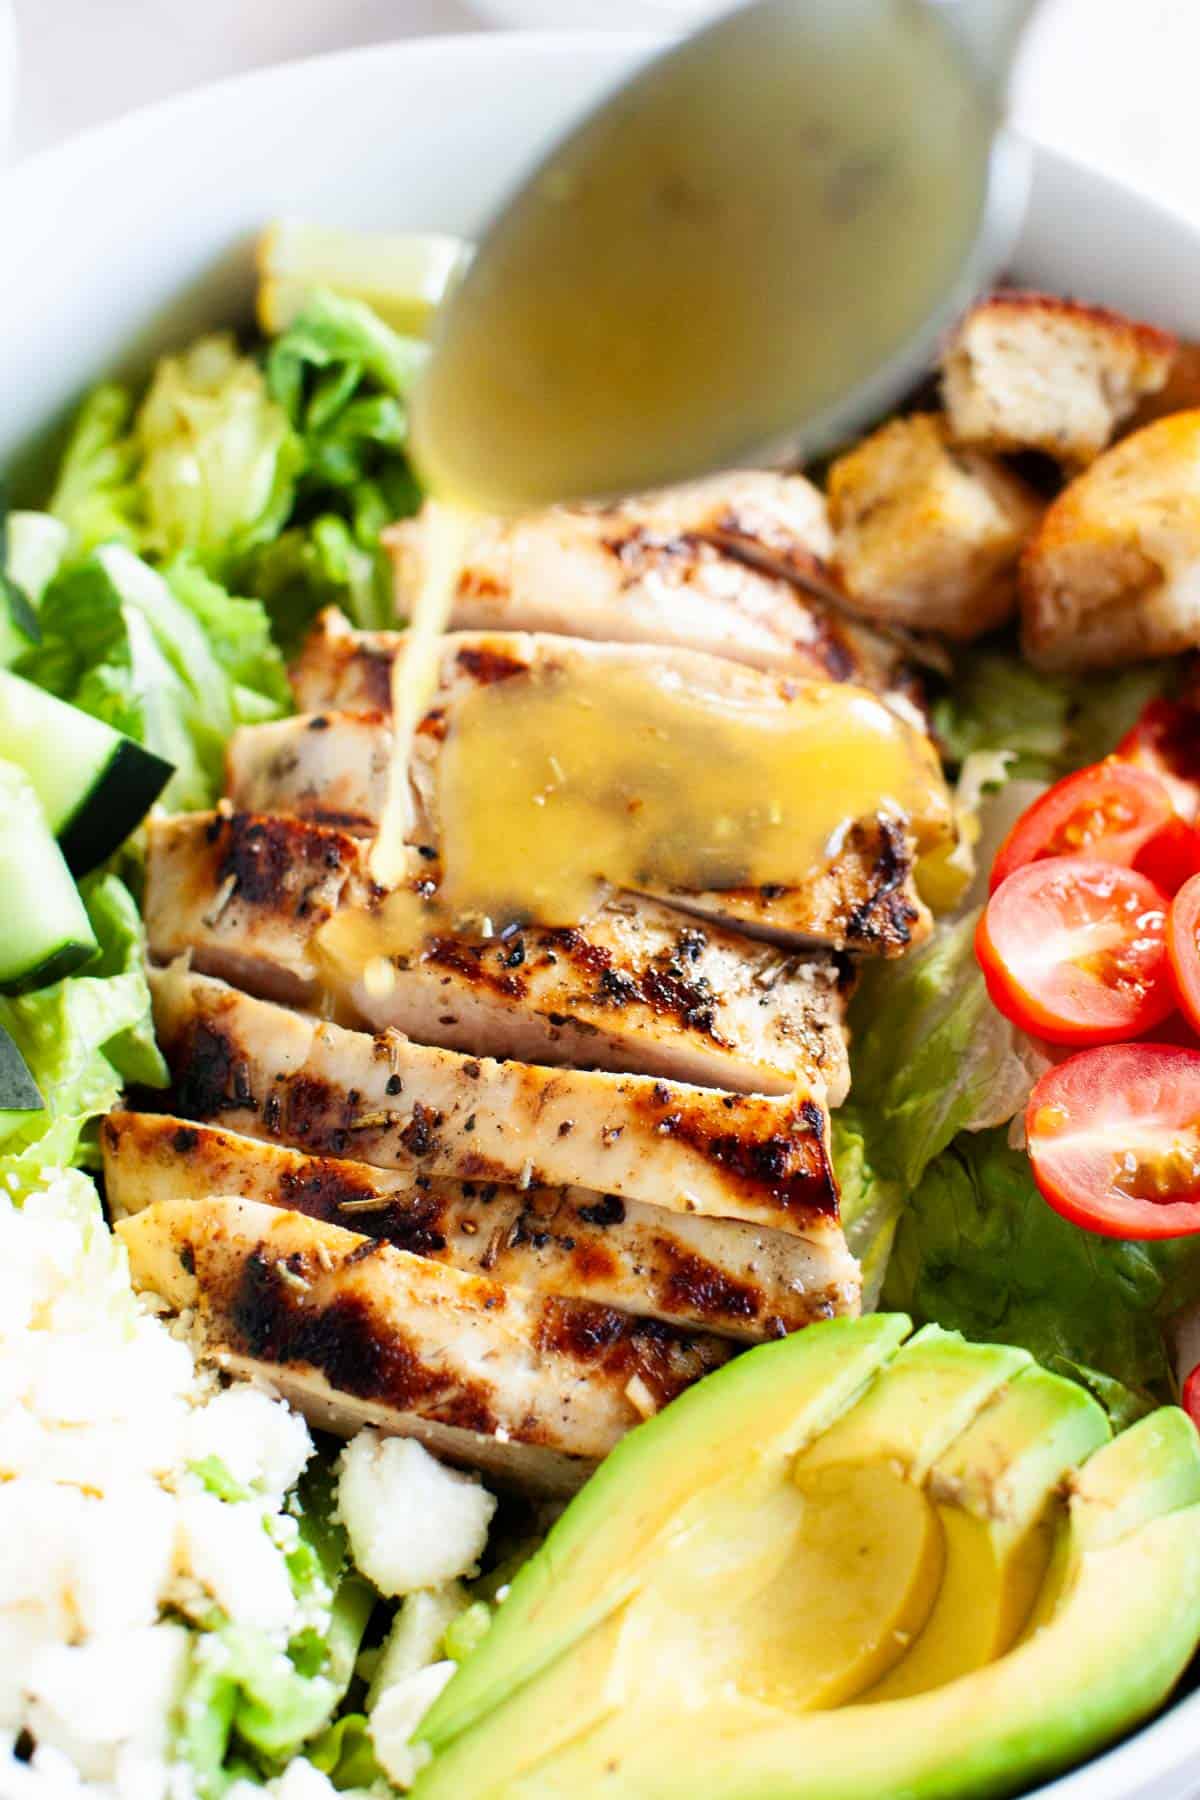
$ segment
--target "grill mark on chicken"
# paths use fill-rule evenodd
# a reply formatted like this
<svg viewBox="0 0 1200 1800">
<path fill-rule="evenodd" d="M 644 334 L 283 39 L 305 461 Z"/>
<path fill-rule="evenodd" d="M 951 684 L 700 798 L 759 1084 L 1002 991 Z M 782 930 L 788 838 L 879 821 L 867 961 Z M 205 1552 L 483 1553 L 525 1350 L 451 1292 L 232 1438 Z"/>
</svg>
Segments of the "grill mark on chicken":
<svg viewBox="0 0 1200 1800">
<path fill-rule="evenodd" d="M 245 996 L 219 982 L 174 969 L 151 974 L 158 1033 L 174 1075 L 177 1110 L 335 1157 L 347 1155 L 398 1169 L 418 1164 L 428 1175 L 555 1186 L 570 1181 L 652 1204 L 794 1230 L 837 1229 L 837 1191 L 826 1142 L 825 1113 L 810 1097 L 721 1093 L 663 1080 L 472 1058 L 411 1043 L 390 1032 L 374 1039 Z M 399 1076 L 404 1092 L 393 1100 L 386 1084 Z"/>
<path fill-rule="evenodd" d="M 287 816 L 235 814 L 227 819 L 216 814 L 217 824 L 207 828 L 223 848 L 215 871 L 219 885 L 232 878 L 231 895 L 244 899 L 249 905 L 277 905 L 285 894 L 285 883 L 295 882 L 297 866 L 313 879 L 311 887 L 303 889 L 296 908 L 300 917 L 312 891 L 326 877 L 346 873 L 358 863 L 358 846 L 353 837 L 336 835 L 331 828 L 318 835 Z"/>
<path fill-rule="evenodd" d="M 456 651 L 456 661 L 460 669 L 480 685 L 490 685 L 524 673 L 526 665 L 520 658 L 507 655 L 493 645 L 485 644 L 475 647 L 464 645 Z"/>
<path fill-rule="evenodd" d="M 704 1334 L 687 1333 L 583 1302 L 531 1294 L 428 1262 L 344 1229 L 236 1198 L 161 1202 L 117 1223 L 137 1287 L 153 1287 L 175 1309 L 193 1308 L 211 1356 L 271 1379 L 319 1422 L 347 1432 L 366 1422 L 438 1441 L 484 1467 L 498 1460 L 519 1478 L 539 1480 L 548 1450 L 556 1479 L 567 1472 L 556 1459 L 575 1459 L 580 1477 L 641 1416 L 629 1390 L 659 1406 L 728 1358 L 732 1346 Z M 496 1458 L 504 1443 L 535 1454 L 514 1463 L 511 1449 Z"/>
<path fill-rule="evenodd" d="M 230 1348 L 264 1362 L 312 1365 L 338 1390 L 404 1410 L 419 1410 L 460 1429 L 492 1435 L 499 1423 L 483 1388 L 440 1374 L 429 1364 L 418 1343 L 394 1324 L 384 1334 L 364 1298 L 343 1295 L 317 1310 L 298 1300 L 294 1283 L 281 1278 L 278 1264 L 260 1247 L 249 1254 L 237 1285 L 225 1302 L 232 1328 Z M 496 1310 L 505 1303 L 500 1289 L 483 1303 Z M 304 1264 L 288 1271 L 307 1279 Z"/>
<path fill-rule="evenodd" d="M 616 897 L 580 929 L 530 928 L 485 941 L 439 933 L 414 954 L 395 956 L 388 991 L 373 990 L 357 968 L 320 960 L 317 932 L 343 908 L 374 907 L 383 896 L 370 877 L 365 846 L 352 835 L 291 817 L 234 814 L 152 820 L 148 826 L 145 910 L 151 953 L 164 962 L 188 950 L 195 966 L 272 999 L 311 1005 L 322 995 L 343 1019 L 378 1029 L 393 1026 L 424 1042 L 544 1061 L 660 1074 L 740 1091 L 787 1092 L 800 1080 L 824 1083 L 836 1105 L 848 1086 L 839 967 L 830 955 L 786 956 L 717 926 L 704 928 L 650 900 Z M 436 865 L 414 852 L 414 884 L 436 881 Z"/>
<path fill-rule="evenodd" d="M 751 1341 L 857 1308 L 857 1269 L 845 1249 L 731 1221 L 671 1215 L 660 1208 L 574 1188 L 517 1187 L 412 1176 L 350 1161 L 317 1157 L 211 1126 L 189 1125 L 168 1114 L 116 1113 L 101 1124 L 107 1200 L 114 1217 L 129 1216 L 157 1202 L 231 1193 L 354 1230 L 364 1236 L 495 1280 Z"/>
<path fill-rule="evenodd" d="M 894 820 L 881 819 L 878 824 L 878 835 L 869 894 L 851 913 L 847 923 L 847 940 L 856 945 L 910 943 L 917 916 L 904 891 L 911 867 L 903 834 Z"/>
<path fill-rule="evenodd" d="M 706 919 L 719 918 L 751 935 L 786 945 L 824 937 L 848 955 L 898 956 L 929 935 L 929 914 L 917 897 L 913 881 L 913 858 L 902 826 L 882 814 L 874 820 L 856 822 L 849 830 L 837 856 L 818 880 L 796 890 L 773 884 L 700 894 L 673 888 L 655 890 L 664 901 Z M 837 920 L 836 937 L 827 922 Z"/>
</svg>

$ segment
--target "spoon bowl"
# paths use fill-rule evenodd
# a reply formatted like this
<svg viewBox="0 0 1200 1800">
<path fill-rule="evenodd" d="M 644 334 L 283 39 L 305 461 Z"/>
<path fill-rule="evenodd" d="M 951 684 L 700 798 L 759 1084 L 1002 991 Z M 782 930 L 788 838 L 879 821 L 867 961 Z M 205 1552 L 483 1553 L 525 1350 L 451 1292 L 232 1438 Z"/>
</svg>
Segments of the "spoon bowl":
<svg viewBox="0 0 1200 1800">
<path fill-rule="evenodd" d="M 425 481 L 446 500 L 506 512 L 573 498 L 601 499 L 746 462 L 781 464 L 820 453 L 888 404 L 926 363 L 935 338 L 1000 262 L 1019 228 L 1027 177 L 1025 154 L 1000 134 L 1004 71 L 1027 0 L 954 0 L 756 0 L 666 50 L 572 130 L 501 210 L 440 320 L 432 358 L 413 403 L 413 445 Z"/>
</svg>

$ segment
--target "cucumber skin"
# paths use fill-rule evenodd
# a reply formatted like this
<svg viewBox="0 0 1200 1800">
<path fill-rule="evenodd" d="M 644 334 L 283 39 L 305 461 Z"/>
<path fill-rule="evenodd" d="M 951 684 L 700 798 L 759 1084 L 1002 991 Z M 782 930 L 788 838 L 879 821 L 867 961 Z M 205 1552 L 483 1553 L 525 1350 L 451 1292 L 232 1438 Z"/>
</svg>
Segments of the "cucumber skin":
<svg viewBox="0 0 1200 1800">
<path fill-rule="evenodd" d="M 173 774 L 173 765 L 128 738 L 120 741 L 102 776 L 81 801 L 76 811 L 58 830 L 58 841 L 70 871 L 78 880 L 100 864 L 136 829 Z"/>
<path fill-rule="evenodd" d="M 27 1113 L 40 1110 L 44 1107 L 44 1101 L 36 1082 L 14 1040 L 4 1027 L 0 1025 L 0 1122 L 5 1114 Z"/>
<path fill-rule="evenodd" d="M 74 973 L 97 955 L 97 945 L 71 940 L 58 944 L 54 951 L 33 969 L 28 969 L 18 978 L 0 981 L 0 995 L 17 996 L 45 987 Z"/>
</svg>

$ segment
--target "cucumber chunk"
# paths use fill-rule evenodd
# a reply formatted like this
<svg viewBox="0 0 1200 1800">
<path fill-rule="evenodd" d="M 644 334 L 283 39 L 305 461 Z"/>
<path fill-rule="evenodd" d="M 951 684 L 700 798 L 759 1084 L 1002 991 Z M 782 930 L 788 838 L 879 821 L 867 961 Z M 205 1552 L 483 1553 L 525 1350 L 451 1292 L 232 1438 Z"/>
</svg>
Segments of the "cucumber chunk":
<svg viewBox="0 0 1200 1800">
<path fill-rule="evenodd" d="M 45 817 L 34 787 L 22 769 L 0 760 L 0 916 L 4 921 L 0 939 L 0 992 L 13 994 L 44 986 L 73 972 L 97 953 L 97 943 L 77 889 Z"/>
<path fill-rule="evenodd" d="M 39 1110 L 44 1106 L 42 1096 L 16 1044 L 6 1029 L 0 1025 L 0 1115 L 6 1112 L 27 1112 Z"/>
<path fill-rule="evenodd" d="M 171 765 L 113 728 L 6 670 L 0 668 L 0 755 L 22 768 L 34 786 L 51 829 L 58 838 L 70 870 L 82 876 L 107 858 L 140 822 L 173 773 Z"/>
</svg>

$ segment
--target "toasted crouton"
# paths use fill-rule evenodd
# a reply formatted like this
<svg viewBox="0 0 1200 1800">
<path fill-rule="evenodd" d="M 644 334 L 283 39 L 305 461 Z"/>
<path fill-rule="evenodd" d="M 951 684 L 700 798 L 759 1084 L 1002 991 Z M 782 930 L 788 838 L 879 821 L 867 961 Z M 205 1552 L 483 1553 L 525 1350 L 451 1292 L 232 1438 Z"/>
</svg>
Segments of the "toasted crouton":
<svg viewBox="0 0 1200 1800">
<path fill-rule="evenodd" d="M 836 533 L 835 564 L 848 593 L 864 614 L 966 641 L 1001 624 L 1014 611 L 1018 552 L 1040 517 L 1040 502 L 1014 474 L 977 452 L 952 449 L 944 420 L 933 414 L 914 414 L 885 424 L 835 463 L 828 478 L 831 513 Z"/>
<path fill-rule="evenodd" d="M 1200 342 L 1180 340 L 1176 346 L 1164 384 L 1154 392 L 1144 395 L 1128 423 L 1127 430 L 1137 429 L 1169 414 L 1200 406 Z"/>
<path fill-rule="evenodd" d="M 1068 485 L 1048 510 L 1021 563 L 1022 640 L 1029 659 L 1044 670 L 1071 670 L 1114 665 L 1132 659 L 1175 653 L 1200 644 L 1200 408 L 1168 416 L 1123 439 Z"/>
<path fill-rule="evenodd" d="M 942 358 L 942 393 L 954 441 L 998 452 L 1040 450 L 1071 466 L 1088 463 L 1109 444 L 1121 423 L 1133 414 L 1141 399 L 1165 385 L 1176 342 L 1169 334 L 1105 309 L 1038 293 L 1010 291 L 991 295 L 971 309 L 948 342 Z"/>
</svg>

